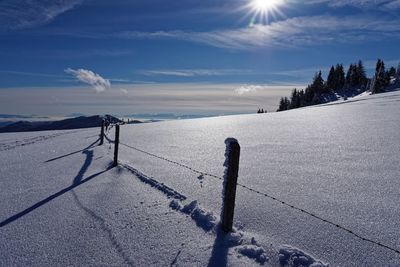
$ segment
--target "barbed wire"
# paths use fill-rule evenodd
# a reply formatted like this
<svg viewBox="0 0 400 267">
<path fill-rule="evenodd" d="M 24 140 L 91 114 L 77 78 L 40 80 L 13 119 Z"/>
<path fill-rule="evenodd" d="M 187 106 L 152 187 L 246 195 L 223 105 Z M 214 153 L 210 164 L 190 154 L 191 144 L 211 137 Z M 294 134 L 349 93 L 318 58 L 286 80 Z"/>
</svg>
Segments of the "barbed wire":
<svg viewBox="0 0 400 267">
<path fill-rule="evenodd" d="M 400 250 L 381 243 L 356 233 L 346 227 L 328 220 L 305 209 L 298 207 L 271 195 L 252 188 L 237 182 L 237 186 L 264 197 L 268 198 L 285 206 L 298 211 L 302 213 L 312 217 L 323 222 L 331 225 L 346 232 L 351 235 L 357 238 L 375 245 L 389 250 L 395 253 L 400 255 Z M 120 145 L 124 146 L 150 156 L 170 163 L 181 167 L 189 170 L 197 174 L 214 178 L 223 181 L 225 178 L 218 176 L 201 171 L 195 169 L 191 167 L 186 165 L 166 158 L 143 150 L 130 145 L 124 143 L 120 143 Z"/>
<path fill-rule="evenodd" d="M 110 139 L 106 133 L 105 131 L 104 135 L 105 139 L 110 143 L 115 143 L 115 140 Z"/>
<path fill-rule="evenodd" d="M 223 181 L 224 179 L 221 177 L 211 174 L 197 170 L 191 167 L 175 161 L 170 160 L 164 157 L 159 156 L 151 153 L 132 146 L 125 144 L 120 142 L 120 145 L 127 147 L 140 152 L 159 159 L 173 164 L 177 165 L 181 167 L 189 170 L 195 173 L 205 176 L 207 176 L 218 179 Z"/>
</svg>

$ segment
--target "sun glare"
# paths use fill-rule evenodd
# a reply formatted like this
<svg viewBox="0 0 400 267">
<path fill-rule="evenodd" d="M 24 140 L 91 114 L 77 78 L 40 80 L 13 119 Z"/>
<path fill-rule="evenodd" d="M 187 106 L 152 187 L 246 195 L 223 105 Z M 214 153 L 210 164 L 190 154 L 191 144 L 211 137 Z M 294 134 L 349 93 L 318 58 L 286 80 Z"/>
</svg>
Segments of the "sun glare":
<svg viewBox="0 0 400 267">
<path fill-rule="evenodd" d="M 252 5 L 256 11 L 265 12 L 278 6 L 282 1 L 278 0 L 253 0 Z"/>
<path fill-rule="evenodd" d="M 284 5 L 287 0 L 250 0 L 249 4 L 247 6 L 252 17 L 250 24 L 250 26 L 252 26 L 256 24 L 268 24 L 270 19 L 270 17 L 284 16 L 280 10 L 279 7 L 283 5 Z"/>
</svg>

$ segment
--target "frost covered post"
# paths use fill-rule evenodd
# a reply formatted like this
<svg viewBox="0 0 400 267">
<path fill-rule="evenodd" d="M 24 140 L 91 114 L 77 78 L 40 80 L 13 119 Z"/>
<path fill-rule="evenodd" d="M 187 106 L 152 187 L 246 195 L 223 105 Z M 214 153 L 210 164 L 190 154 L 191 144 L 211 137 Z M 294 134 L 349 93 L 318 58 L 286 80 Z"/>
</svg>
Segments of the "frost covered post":
<svg viewBox="0 0 400 267">
<path fill-rule="evenodd" d="M 223 200 L 223 204 L 221 216 L 221 224 L 223 231 L 228 232 L 232 232 L 235 203 L 235 199 L 239 167 L 240 149 L 240 146 L 237 140 L 233 138 L 227 138 L 225 141 L 226 146 L 225 157 L 225 161 L 224 165 L 225 167 L 223 190 L 222 194 Z"/>
<path fill-rule="evenodd" d="M 103 145 L 104 141 L 104 133 L 105 121 L 103 118 L 101 126 L 100 141 L 99 145 Z"/>
<path fill-rule="evenodd" d="M 118 155 L 119 141 L 120 125 L 116 124 L 115 127 L 115 134 L 114 151 L 114 166 L 117 166 L 118 164 Z"/>
</svg>

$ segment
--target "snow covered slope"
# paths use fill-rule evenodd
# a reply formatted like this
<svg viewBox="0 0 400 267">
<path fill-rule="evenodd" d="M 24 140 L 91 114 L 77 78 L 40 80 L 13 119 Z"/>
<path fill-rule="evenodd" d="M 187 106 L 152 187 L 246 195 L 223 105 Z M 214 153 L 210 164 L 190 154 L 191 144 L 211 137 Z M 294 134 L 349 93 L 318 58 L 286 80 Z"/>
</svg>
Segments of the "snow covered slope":
<svg viewBox="0 0 400 267">
<path fill-rule="evenodd" d="M 400 91 L 361 97 L 345 103 L 340 102 L 278 113 L 247 115 L 121 126 L 120 167 L 109 168 L 112 156 L 112 142 L 99 147 L 95 143 L 99 129 L 12 134 L 0 134 L 0 200 L 2 204 L 0 210 L 0 266 L 25 265 L 46 266 L 53 265 L 210 266 L 249 266 L 254 265 L 325 266 L 400 266 L 400 254 L 390 249 L 399 250 L 400 191 Z M 236 233 L 226 236 L 217 231 L 221 206 L 222 181 L 225 146 L 224 141 L 228 136 L 238 139 L 242 149 L 238 183 L 262 194 L 238 186 L 235 215 Z M 383 244 L 377 246 L 325 221 L 339 225 L 362 237 Z M 312 213 L 316 218 L 289 206 L 291 205 Z M 264 195 L 279 198 L 285 205 L 270 198 Z M 113 128 L 108 136 L 113 139 Z"/>
</svg>

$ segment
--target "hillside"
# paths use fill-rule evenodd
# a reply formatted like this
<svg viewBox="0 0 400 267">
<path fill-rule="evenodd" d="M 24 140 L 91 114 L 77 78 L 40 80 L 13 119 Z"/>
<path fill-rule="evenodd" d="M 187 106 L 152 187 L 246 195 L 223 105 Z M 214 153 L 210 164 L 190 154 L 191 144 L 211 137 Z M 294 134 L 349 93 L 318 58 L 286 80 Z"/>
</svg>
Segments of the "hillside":
<svg viewBox="0 0 400 267">
<path fill-rule="evenodd" d="M 101 116 L 97 115 L 88 117 L 83 116 L 56 121 L 20 121 L 13 123 L 8 124 L 3 127 L 2 128 L 0 124 L 0 133 L 11 132 L 41 131 L 56 130 L 78 129 L 85 128 L 98 127 L 101 125 L 103 118 L 105 118 L 114 123 L 119 122 L 117 118 L 109 115 Z"/>
<path fill-rule="evenodd" d="M 397 225 L 400 218 L 400 182 L 398 178 L 400 171 L 400 90 L 389 93 L 360 97 L 351 100 L 275 113 L 233 116 L 121 126 L 120 167 L 111 168 L 114 128 L 108 134 L 110 142 L 97 146 L 99 128 L 77 130 L 11 134 L 0 134 L 0 201 L 7 204 L 0 207 L 0 266 L 24 265 L 41 266 L 64 265 L 189 266 L 327 266 L 400 266 L 400 236 Z M 228 136 L 237 138 L 241 146 L 239 183 L 235 213 L 236 233 L 225 237 L 217 230 L 221 205 L 222 182 L 225 145 L 224 141 Z"/>
</svg>

